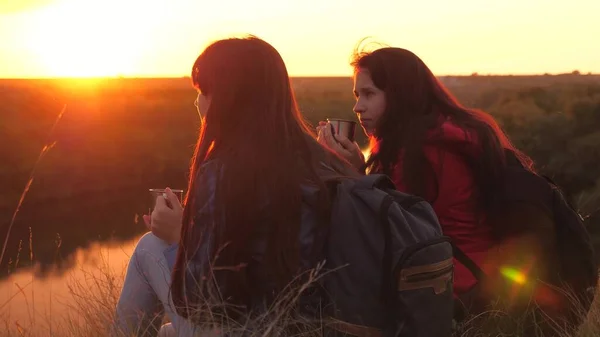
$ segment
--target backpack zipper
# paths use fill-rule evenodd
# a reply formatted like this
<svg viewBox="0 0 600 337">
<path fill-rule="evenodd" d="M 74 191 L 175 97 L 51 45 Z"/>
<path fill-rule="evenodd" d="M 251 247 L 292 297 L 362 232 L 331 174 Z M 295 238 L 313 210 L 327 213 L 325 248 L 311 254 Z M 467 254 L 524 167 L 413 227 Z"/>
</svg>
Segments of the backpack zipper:
<svg viewBox="0 0 600 337">
<path fill-rule="evenodd" d="M 407 282 L 416 282 L 433 279 L 444 275 L 453 270 L 454 267 L 452 263 L 452 265 L 444 267 L 443 269 L 438 270 L 429 272 L 402 277 L 402 281 L 403 280 Z"/>
<path fill-rule="evenodd" d="M 400 291 L 407 291 L 421 289 L 432 288 L 435 294 L 440 294 L 448 290 L 453 279 L 453 261 L 452 257 L 436 263 L 409 267 L 400 270 L 400 276 L 397 282 L 397 289 Z"/>
</svg>

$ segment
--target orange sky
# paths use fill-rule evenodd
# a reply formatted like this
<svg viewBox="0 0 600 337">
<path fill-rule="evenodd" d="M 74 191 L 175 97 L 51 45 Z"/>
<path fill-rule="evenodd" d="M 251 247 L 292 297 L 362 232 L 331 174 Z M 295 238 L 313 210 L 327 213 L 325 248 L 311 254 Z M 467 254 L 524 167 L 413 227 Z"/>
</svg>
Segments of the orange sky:
<svg viewBox="0 0 600 337">
<path fill-rule="evenodd" d="M 193 60 L 205 45 L 212 40 L 234 34 L 252 33 L 266 40 L 280 50 L 292 76 L 349 76 L 348 61 L 354 46 L 362 37 L 371 36 L 388 45 L 403 47 L 414 51 L 439 75 L 481 73 L 557 73 L 574 71 L 600 73 L 600 25 L 598 21 L 600 0 L 512 0 L 492 1 L 468 0 L 387 0 L 356 1 L 352 0 L 223 0 L 217 1 L 179 0 L 0 0 L 0 77 L 111 76 L 187 76 Z"/>
</svg>

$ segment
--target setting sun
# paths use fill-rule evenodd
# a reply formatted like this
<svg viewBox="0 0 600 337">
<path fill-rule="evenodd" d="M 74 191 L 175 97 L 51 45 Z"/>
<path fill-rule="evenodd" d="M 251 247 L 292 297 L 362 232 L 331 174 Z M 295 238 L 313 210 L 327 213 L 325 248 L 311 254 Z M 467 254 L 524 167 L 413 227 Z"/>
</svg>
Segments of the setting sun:
<svg viewBox="0 0 600 337">
<path fill-rule="evenodd" d="M 150 13 L 142 9 L 141 2 L 130 2 L 124 3 L 111 0 L 103 2 L 92 2 L 84 0 L 67 0 L 50 5 L 33 14 L 33 19 L 29 28 L 27 41 L 30 50 L 33 50 L 41 66 L 48 76 L 73 77 L 131 75 L 136 72 L 136 66 L 144 55 L 144 47 L 150 43 L 151 35 L 147 33 L 152 26 L 151 18 L 159 13 Z"/>
</svg>

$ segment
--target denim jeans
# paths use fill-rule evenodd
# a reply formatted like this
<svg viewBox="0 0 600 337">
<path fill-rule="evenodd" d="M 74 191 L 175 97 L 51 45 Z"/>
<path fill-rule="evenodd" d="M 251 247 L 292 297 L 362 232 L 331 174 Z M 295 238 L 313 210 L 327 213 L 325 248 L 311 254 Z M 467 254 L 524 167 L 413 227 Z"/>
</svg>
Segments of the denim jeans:
<svg viewBox="0 0 600 337">
<path fill-rule="evenodd" d="M 170 295 L 171 273 L 175 255 L 177 250 L 177 245 L 169 245 L 151 233 L 146 233 L 138 242 L 130 259 L 123 287 L 118 301 L 112 335 L 117 336 L 137 336 L 152 337 L 191 336 L 204 335 L 199 331 L 195 331 L 193 324 L 177 314 Z M 163 325 L 162 324 L 165 313 L 172 323 Z"/>
</svg>

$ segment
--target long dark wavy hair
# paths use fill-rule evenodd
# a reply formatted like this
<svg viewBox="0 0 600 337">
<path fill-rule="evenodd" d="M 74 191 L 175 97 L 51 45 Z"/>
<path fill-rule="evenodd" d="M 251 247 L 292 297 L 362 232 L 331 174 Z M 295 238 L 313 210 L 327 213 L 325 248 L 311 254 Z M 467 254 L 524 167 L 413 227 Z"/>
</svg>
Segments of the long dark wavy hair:
<svg viewBox="0 0 600 337">
<path fill-rule="evenodd" d="M 385 92 L 386 108 L 375 129 L 374 135 L 370 139 L 372 151 L 366 162 L 366 168 L 371 172 L 380 172 L 390 175 L 398 161 L 399 155 L 403 151 L 402 169 L 403 175 L 402 180 L 408 188 L 408 192 L 425 197 L 427 179 L 432 179 L 433 172 L 425 157 L 423 149 L 425 142 L 435 142 L 436 138 L 443 142 L 441 125 L 445 120 L 449 120 L 476 140 L 479 147 L 478 151 L 466 154 L 465 159 L 473 171 L 483 212 L 494 210 L 498 203 L 499 186 L 501 182 L 503 169 L 506 165 L 506 151 L 513 151 L 521 163 L 529 169 L 533 171 L 533 163 L 528 157 L 515 148 L 493 117 L 485 112 L 464 107 L 456 99 L 433 74 L 421 59 L 412 52 L 399 48 L 385 47 L 369 52 L 356 51 L 351 64 L 356 72 L 362 69 L 368 70 L 375 85 Z"/>
<path fill-rule="evenodd" d="M 185 289 L 185 274 L 189 261 L 198 249 L 203 235 L 214 234 L 214 244 L 210 252 L 210 261 L 215 261 L 222 266 L 239 266 L 250 259 L 243 253 L 252 242 L 253 230 L 260 224 L 268 223 L 265 268 L 280 290 L 299 272 L 299 236 L 302 203 L 301 184 L 311 184 L 319 187 L 319 214 L 324 217 L 328 208 L 328 194 L 323 180 L 317 172 L 319 165 L 325 163 L 344 176 L 354 174 L 349 164 L 319 144 L 313 130 L 303 119 L 297 107 L 285 65 L 279 53 L 268 43 L 258 38 L 252 36 L 245 38 L 235 38 L 220 40 L 209 45 L 199 56 L 192 67 L 192 85 L 211 100 L 204 118 L 190 169 L 190 176 L 185 203 L 180 245 L 173 275 L 171 295 L 178 312 L 186 318 L 200 305 Z M 250 294 L 259 290 L 250 288 L 246 278 L 246 272 L 242 271 L 227 277 L 221 287 L 229 292 L 220 296 L 240 305 L 246 305 Z M 201 187 L 196 185 L 202 173 L 199 169 L 205 162 L 217 159 L 223 169 L 219 178 L 215 195 L 209 196 L 194 193 Z M 194 224 L 195 205 L 203 205 L 213 196 L 216 215 L 212 224 Z M 210 275 L 194 275 L 197 281 Z"/>
</svg>

